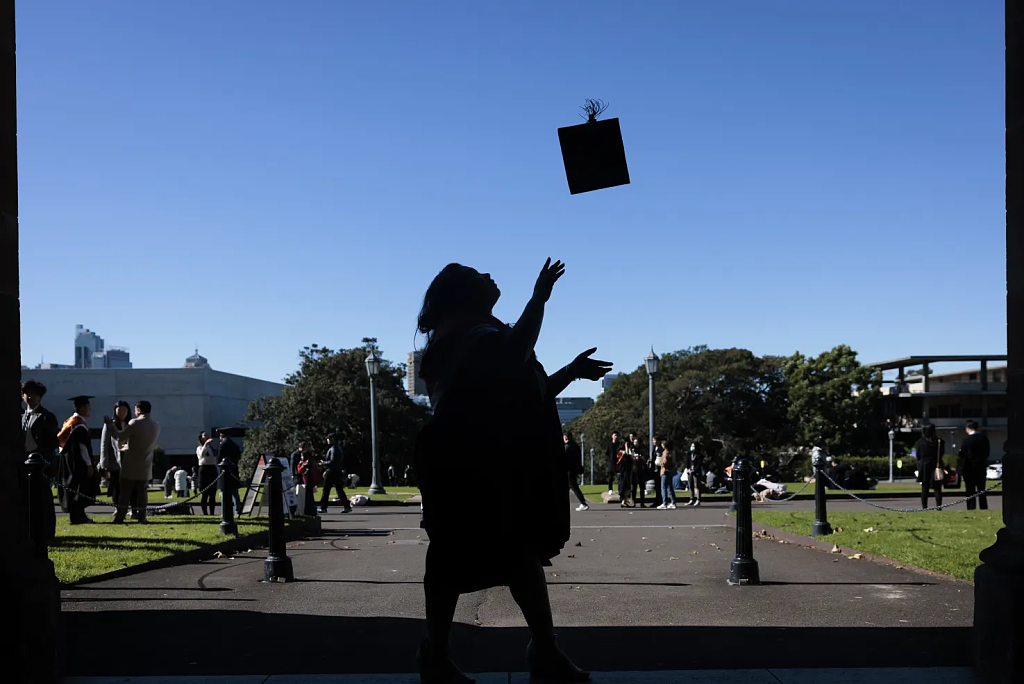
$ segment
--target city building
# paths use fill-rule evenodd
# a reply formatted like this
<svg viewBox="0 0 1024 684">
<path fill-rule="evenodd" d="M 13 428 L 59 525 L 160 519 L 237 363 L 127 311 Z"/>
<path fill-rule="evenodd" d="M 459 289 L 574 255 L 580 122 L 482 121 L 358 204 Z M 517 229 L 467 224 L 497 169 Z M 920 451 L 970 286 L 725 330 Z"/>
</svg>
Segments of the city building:
<svg viewBox="0 0 1024 684">
<path fill-rule="evenodd" d="M 79 324 L 75 326 L 74 362 L 74 368 L 85 369 L 117 368 L 121 369 L 132 368 L 128 349 L 121 347 L 115 347 L 105 348 L 105 342 L 98 334 Z"/>
<path fill-rule="evenodd" d="M 419 376 L 421 362 L 423 353 L 421 350 L 408 353 L 407 368 L 407 393 L 411 396 L 425 396 L 428 394 L 425 382 Z"/>
<path fill-rule="evenodd" d="M 602 378 L 601 381 L 602 392 L 606 391 L 610 385 L 619 375 L 618 373 L 609 373 Z"/>
<path fill-rule="evenodd" d="M 22 380 L 35 379 L 47 387 L 44 405 L 56 414 L 61 422 L 73 413 L 70 397 L 81 395 L 92 395 L 92 417 L 87 421 L 94 434 L 94 448 L 98 449 L 98 438 L 104 415 L 111 415 L 117 400 L 124 400 L 134 406 L 136 401 L 143 399 L 150 401 L 153 407 L 152 417 L 162 425 L 158 444 L 168 456 L 171 465 L 194 465 L 198 433 L 203 430 L 210 432 L 216 428 L 242 425 L 249 403 L 258 397 L 280 395 L 284 388 L 283 384 L 213 370 L 207 364 L 203 367 L 156 369 L 114 368 L 57 368 L 22 370 Z"/>
<path fill-rule="evenodd" d="M 200 355 L 196 347 L 194 354 L 186 358 L 183 368 L 210 368 L 207 358 Z"/>
<path fill-rule="evenodd" d="M 882 390 L 886 414 L 893 428 L 900 434 L 920 432 L 924 425 L 932 424 L 947 443 L 947 453 L 956 453 L 965 435 L 964 426 L 967 420 L 976 420 L 991 442 L 990 461 L 1001 460 L 1007 433 L 1006 355 L 979 355 L 975 356 L 912 356 L 870 365 L 890 376 L 884 380 Z M 932 365 L 936 363 L 974 365 L 963 370 L 935 374 Z"/>
<path fill-rule="evenodd" d="M 582 414 L 594 405 L 595 399 L 588 397 L 558 397 L 555 401 L 560 421 L 563 425 Z"/>
</svg>

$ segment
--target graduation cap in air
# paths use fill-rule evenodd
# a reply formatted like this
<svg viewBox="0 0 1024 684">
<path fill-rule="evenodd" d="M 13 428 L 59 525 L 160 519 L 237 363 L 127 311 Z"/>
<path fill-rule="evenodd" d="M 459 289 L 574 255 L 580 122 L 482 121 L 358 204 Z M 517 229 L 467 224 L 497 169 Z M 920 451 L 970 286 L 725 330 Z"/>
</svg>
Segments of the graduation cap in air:
<svg viewBox="0 0 1024 684">
<path fill-rule="evenodd" d="M 586 123 L 557 129 L 570 193 L 576 194 L 630 183 L 619 121 L 617 118 L 598 121 L 597 116 L 607 109 L 608 104 L 600 100 L 588 99 L 582 108 L 586 116 Z"/>
<path fill-rule="evenodd" d="M 68 399 L 73 402 L 76 409 L 77 409 L 89 403 L 93 396 L 85 395 L 74 396 Z"/>
</svg>

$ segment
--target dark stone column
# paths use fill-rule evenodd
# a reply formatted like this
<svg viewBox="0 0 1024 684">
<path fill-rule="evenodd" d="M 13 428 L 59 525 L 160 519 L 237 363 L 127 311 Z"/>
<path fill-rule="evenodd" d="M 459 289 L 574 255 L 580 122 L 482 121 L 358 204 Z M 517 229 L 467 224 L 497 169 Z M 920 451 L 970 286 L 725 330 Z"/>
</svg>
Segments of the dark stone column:
<svg viewBox="0 0 1024 684">
<path fill-rule="evenodd" d="M 3 333 L 0 337 L 0 519 L 3 523 L 0 527 L 0 583 L 7 595 L 3 596 L 5 623 L 10 627 L 0 645 L 0 662 L 6 663 L 3 680 L 37 683 L 56 681 L 58 654 L 56 644 L 59 613 L 59 591 L 52 562 L 33 554 L 30 542 L 26 492 L 20 490 L 18 472 L 24 458 L 19 419 L 21 408 L 18 388 L 21 374 L 18 227 L 17 127 L 15 35 L 15 0 L 0 0 L 0 329 Z"/>
<path fill-rule="evenodd" d="M 1008 424 L 1003 463 L 1003 520 L 1005 527 L 998 532 L 996 543 L 979 554 L 983 564 L 975 571 L 974 649 L 977 668 L 990 682 L 1024 682 L 1024 231 L 1024 103 L 1024 5 L 1015 0 L 1005 0 L 1006 162 L 1007 316 L 1007 408 Z"/>
</svg>

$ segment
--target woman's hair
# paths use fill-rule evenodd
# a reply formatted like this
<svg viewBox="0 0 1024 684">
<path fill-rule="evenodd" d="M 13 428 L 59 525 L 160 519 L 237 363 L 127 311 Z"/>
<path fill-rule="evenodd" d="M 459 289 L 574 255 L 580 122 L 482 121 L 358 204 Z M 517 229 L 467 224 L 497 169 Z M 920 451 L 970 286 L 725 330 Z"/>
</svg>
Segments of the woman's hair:
<svg viewBox="0 0 1024 684">
<path fill-rule="evenodd" d="M 670 451 L 670 452 L 674 450 L 674 442 L 670 439 L 665 439 L 662 444 L 664 449 Z"/>
<path fill-rule="evenodd" d="M 197 440 L 198 438 L 198 442 L 201 446 L 205 444 L 205 440 L 204 438 L 206 434 L 205 431 L 201 431 L 198 435 Z"/>
<path fill-rule="evenodd" d="M 127 410 L 127 416 L 125 420 L 130 420 L 131 414 L 131 408 L 127 401 L 119 400 L 115 405 L 113 420 L 119 429 L 123 427 L 124 421 L 118 416 L 117 409 L 123 407 Z"/>
<path fill-rule="evenodd" d="M 432 281 L 425 294 L 423 304 L 417 320 L 417 327 L 420 332 L 428 336 L 428 345 L 432 337 L 433 333 L 445 318 L 454 314 L 467 313 L 488 313 L 488 304 L 480 295 L 480 288 L 467 287 L 468 282 L 480 276 L 475 270 L 457 263 L 450 263 Z"/>
<path fill-rule="evenodd" d="M 935 425 L 929 424 L 924 426 L 922 434 L 925 439 L 931 440 L 935 440 L 937 435 Z"/>
</svg>

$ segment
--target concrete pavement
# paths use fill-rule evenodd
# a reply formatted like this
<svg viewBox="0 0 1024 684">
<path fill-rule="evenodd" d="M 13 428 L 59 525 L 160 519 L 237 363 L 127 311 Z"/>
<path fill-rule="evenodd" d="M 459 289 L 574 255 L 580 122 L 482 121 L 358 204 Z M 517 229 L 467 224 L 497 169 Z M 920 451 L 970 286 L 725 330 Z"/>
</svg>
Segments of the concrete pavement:
<svg viewBox="0 0 1024 684">
<path fill-rule="evenodd" d="M 764 586 L 731 588 L 725 584 L 734 547 L 733 530 L 724 523 L 725 503 L 673 511 L 627 510 L 609 506 L 572 514 L 572 540 L 548 570 L 552 607 L 561 642 L 582 666 L 599 671 L 761 668 L 967 665 L 973 592 L 970 584 L 765 540 L 754 542 Z M 63 590 L 69 675 L 254 675 L 413 672 L 415 645 L 423 633 L 422 566 L 427 543 L 416 508 L 396 507 L 357 508 L 352 514 L 329 513 L 320 537 L 288 544 L 298 582 L 287 584 L 262 583 L 262 550 Z M 463 596 L 459 604 L 452 646 L 461 665 L 471 672 L 519 672 L 526 668 L 523 653 L 529 633 L 506 588 L 497 588 Z M 117 657 L 97 657 L 96 638 L 116 634 Z"/>
</svg>

